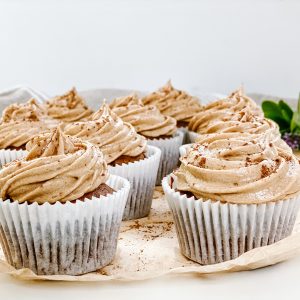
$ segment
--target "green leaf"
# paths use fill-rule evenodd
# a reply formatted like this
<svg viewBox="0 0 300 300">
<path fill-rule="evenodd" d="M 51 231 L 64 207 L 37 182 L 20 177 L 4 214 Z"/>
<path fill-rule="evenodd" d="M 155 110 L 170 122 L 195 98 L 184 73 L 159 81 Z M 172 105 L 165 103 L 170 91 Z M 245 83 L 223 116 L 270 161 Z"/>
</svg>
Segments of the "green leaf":
<svg viewBox="0 0 300 300">
<path fill-rule="evenodd" d="M 262 108 L 265 115 L 265 117 L 272 119 L 274 118 L 272 117 L 282 118 L 282 115 L 281 110 L 279 106 L 276 102 L 269 100 L 264 100 L 262 104 Z"/>
<path fill-rule="evenodd" d="M 293 110 L 291 108 L 285 101 L 281 100 L 280 100 L 278 104 L 279 107 L 281 111 L 282 115 L 282 116 L 286 121 L 290 123 L 293 117 Z"/>
<path fill-rule="evenodd" d="M 299 133 L 300 131 L 300 113 L 295 111 L 293 115 L 292 121 L 291 122 L 290 129 L 292 133 Z"/>
<path fill-rule="evenodd" d="M 275 102 L 270 100 L 266 100 L 262 102 L 262 107 L 265 117 L 271 119 L 276 122 L 279 126 L 281 131 L 289 131 L 290 129 L 290 123 L 291 121 L 290 116 L 290 112 L 287 107 L 283 104 L 281 104 L 284 109 L 282 110 L 279 105 Z M 281 112 L 284 111 L 284 114 Z"/>
</svg>

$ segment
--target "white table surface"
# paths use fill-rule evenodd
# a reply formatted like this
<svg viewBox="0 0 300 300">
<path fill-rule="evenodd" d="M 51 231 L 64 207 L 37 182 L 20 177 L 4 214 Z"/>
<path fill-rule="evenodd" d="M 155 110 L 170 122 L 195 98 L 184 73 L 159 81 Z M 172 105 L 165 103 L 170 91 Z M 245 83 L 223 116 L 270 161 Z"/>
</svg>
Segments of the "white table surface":
<svg viewBox="0 0 300 300">
<path fill-rule="evenodd" d="M 99 299 L 107 297 L 111 300 L 116 299 L 129 300 L 140 299 L 190 299 L 195 298 L 208 300 L 211 299 L 233 300 L 250 299 L 270 299 L 275 300 L 300 299 L 300 288 L 299 284 L 300 274 L 300 257 L 272 266 L 256 270 L 250 271 L 226 274 L 213 275 L 202 277 L 192 276 L 174 276 L 162 277 L 157 279 L 138 282 L 74 283 L 60 282 L 27 282 L 16 280 L 7 275 L 0 274 L 0 299 L 20 299 L 24 300 L 31 299 L 57 299 L 86 300 Z"/>
</svg>

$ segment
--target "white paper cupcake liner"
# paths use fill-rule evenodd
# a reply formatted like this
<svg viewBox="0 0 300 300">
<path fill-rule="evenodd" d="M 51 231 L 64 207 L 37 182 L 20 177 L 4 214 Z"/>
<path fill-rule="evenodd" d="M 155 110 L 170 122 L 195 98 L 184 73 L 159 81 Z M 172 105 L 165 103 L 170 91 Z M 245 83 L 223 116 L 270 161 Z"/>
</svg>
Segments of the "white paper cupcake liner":
<svg viewBox="0 0 300 300">
<path fill-rule="evenodd" d="M 147 149 L 146 158 L 135 162 L 114 166 L 109 166 L 109 173 L 121 176 L 125 178 L 130 182 L 131 188 L 129 194 L 127 203 L 124 211 L 123 220 L 127 220 L 141 218 L 147 216 L 150 212 L 155 185 L 161 152 L 159 148 L 147 145 Z"/>
<path fill-rule="evenodd" d="M 186 155 L 188 150 L 191 148 L 192 144 L 187 144 L 180 146 L 179 150 L 180 156 L 180 157 Z"/>
<path fill-rule="evenodd" d="M 20 204 L 14 201 L 0 199 L 0 240 L 7 261 L 17 269 L 28 268 L 40 275 L 51 275 L 58 274 L 77 275 L 97 270 L 111 262 L 115 254 L 119 230 L 130 187 L 129 183 L 126 179 L 116 176 L 111 176 L 106 183 L 116 191 L 108 196 L 95 197 L 81 201 L 61 203 L 57 202 L 53 205 L 46 203 L 39 205 L 35 202 L 31 204 L 25 203 Z"/>
<path fill-rule="evenodd" d="M 190 143 L 190 141 L 188 133 L 188 128 L 186 127 L 178 127 L 178 130 L 182 132 L 183 134 L 183 142 L 181 143 L 185 144 Z"/>
<path fill-rule="evenodd" d="M 181 251 L 183 255 L 192 260 L 201 264 L 213 264 L 222 262 L 236 258 L 245 252 L 257 247 L 269 245 L 278 241 L 286 237 L 291 234 L 299 208 L 300 198 L 296 197 L 280 201 L 261 204 L 255 204 L 243 205 L 223 203 L 216 201 L 199 199 L 197 200 L 193 197 L 188 197 L 177 192 L 170 185 L 171 176 L 169 175 L 163 179 L 163 187 L 168 203 L 173 215 L 178 239 Z"/>
<path fill-rule="evenodd" d="M 191 131 L 187 131 L 188 138 L 190 142 L 191 143 L 195 143 L 196 141 L 200 135 L 201 134 Z"/>
<path fill-rule="evenodd" d="M 5 149 L 1 149 L 0 152 L 0 168 L 1 168 L 6 164 L 14 160 L 19 159 L 20 159 L 26 156 L 27 152 L 26 150 L 15 150 Z"/>
<path fill-rule="evenodd" d="M 177 167 L 179 160 L 179 155 L 178 150 L 181 145 L 182 145 L 183 139 L 183 132 L 178 130 L 174 136 L 170 138 L 160 139 L 147 140 L 148 145 L 150 145 L 158 147 L 161 151 L 161 157 L 156 181 L 156 185 L 161 185 L 161 182 L 164 177 L 169 174 Z"/>
</svg>

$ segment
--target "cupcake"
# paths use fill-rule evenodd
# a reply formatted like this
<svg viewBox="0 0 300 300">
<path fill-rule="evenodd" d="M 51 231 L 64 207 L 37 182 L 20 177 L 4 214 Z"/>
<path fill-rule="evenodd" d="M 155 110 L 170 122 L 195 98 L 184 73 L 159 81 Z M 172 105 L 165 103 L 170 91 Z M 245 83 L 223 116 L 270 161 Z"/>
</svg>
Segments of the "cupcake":
<svg viewBox="0 0 300 300">
<path fill-rule="evenodd" d="M 74 87 L 73 89 L 63 95 L 52 98 L 47 101 L 45 106 L 49 116 L 62 122 L 67 123 L 85 120 L 93 113 L 91 109 L 88 108 L 82 97 L 81 98 Z"/>
<path fill-rule="evenodd" d="M 46 110 L 44 106 L 36 101 L 34 97 L 25 103 L 14 103 L 5 108 L 3 111 L 1 119 L 1 123 L 17 122 L 36 121 L 40 121 L 44 123 L 49 129 L 54 128 L 58 125 L 59 122 L 48 115 Z"/>
<path fill-rule="evenodd" d="M 244 134 L 240 134 L 233 137 L 229 134 L 225 133 L 212 136 L 204 142 L 195 143 L 185 156 L 181 157 L 181 165 L 179 169 L 163 180 L 163 188 L 174 217 L 181 252 L 188 258 L 201 264 L 213 264 L 233 259 L 254 248 L 269 245 L 282 239 L 291 234 L 299 207 L 300 173 L 300 166 L 298 161 L 291 151 L 275 146 L 271 132 L 267 132 L 255 136 Z"/>
<path fill-rule="evenodd" d="M 188 126 L 190 121 L 195 114 L 201 111 L 201 107 L 199 99 L 195 97 L 190 95 L 184 91 L 178 90 L 173 87 L 170 81 L 168 81 L 167 84 L 158 90 L 144 97 L 142 100 L 145 105 L 156 105 L 162 114 L 175 118 L 177 121 L 177 126 L 183 131 L 185 136 L 186 136 Z M 187 138 L 185 137 L 185 143 Z"/>
<path fill-rule="evenodd" d="M 117 176 L 109 176 L 107 166 L 102 153 L 98 148 L 90 143 L 64 135 L 59 127 L 48 133 L 42 134 L 34 138 L 27 144 L 28 154 L 25 158 L 9 163 L 0 172 L 0 241 L 8 262 L 17 269 L 28 268 L 40 275 L 48 275 L 59 274 L 76 275 L 94 271 L 110 263 L 115 254 L 119 229 L 129 190 L 129 182 Z"/>
<path fill-rule="evenodd" d="M 194 115 L 191 119 L 188 126 L 189 132 L 188 132 L 191 142 L 194 142 L 200 134 L 204 134 L 214 132 L 218 130 L 218 128 L 222 127 L 224 122 L 230 125 L 228 122 L 232 121 L 233 126 L 236 117 L 241 119 L 250 115 L 261 117 L 263 117 L 263 113 L 260 107 L 250 98 L 245 95 L 242 89 L 239 89 L 228 96 L 227 98 L 214 101 L 207 105 L 202 107 L 201 111 Z"/>
<path fill-rule="evenodd" d="M 45 113 L 40 105 L 33 99 L 25 103 L 19 104 L 11 104 L 3 111 L 0 126 L 0 167 L 9 162 L 15 159 L 23 157 L 25 152 L 25 146 L 28 141 L 36 135 L 42 132 L 49 130 L 54 124 L 50 118 Z"/>
<path fill-rule="evenodd" d="M 111 102 L 110 107 L 115 114 L 122 118 L 123 121 L 131 124 L 140 135 L 144 136 L 147 140 L 148 145 L 152 145 L 161 149 L 161 157 L 156 184 L 160 184 L 163 177 L 172 172 L 178 163 L 179 155 L 178 151 L 183 139 L 183 133 L 177 130 L 175 119 L 171 117 L 162 115 L 155 105 L 143 105 L 142 101 L 134 94 L 126 97 L 116 98 Z"/>
<path fill-rule="evenodd" d="M 103 104 L 101 108 L 92 115 L 92 120 L 84 122 L 77 122 L 67 125 L 65 129 L 66 134 L 88 141 L 100 148 L 104 155 L 105 159 L 109 166 L 110 173 L 121 176 L 128 179 L 131 184 L 131 188 L 128 200 L 125 208 L 123 220 L 140 218 L 148 215 L 150 211 L 160 157 L 160 150 L 152 146 L 147 146 L 147 140 L 137 133 L 132 125 L 123 121 L 114 113 L 110 109 L 107 104 Z"/>
</svg>

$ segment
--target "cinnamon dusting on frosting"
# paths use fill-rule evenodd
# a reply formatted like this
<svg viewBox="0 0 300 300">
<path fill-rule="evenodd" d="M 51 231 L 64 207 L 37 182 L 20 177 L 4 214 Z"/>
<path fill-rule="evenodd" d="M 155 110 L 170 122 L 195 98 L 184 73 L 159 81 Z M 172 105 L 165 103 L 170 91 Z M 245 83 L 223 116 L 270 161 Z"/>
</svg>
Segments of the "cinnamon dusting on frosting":
<svg viewBox="0 0 300 300">
<path fill-rule="evenodd" d="M 27 145 L 28 155 L 20 161 L 12 162 L 4 167 L 0 172 L 0 190 L 2 199 L 10 199 L 21 203 L 27 201 L 31 203 L 35 202 L 42 204 L 46 202 L 53 203 L 57 201 L 63 202 L 75 200 L 87 193 L 93 191 L 106 181 L 108 176 L 107 170 L 107 166 L 102 153 L 98 148 L 90 143 L 64 135 L 59 127 L 48 133 L 44 133 L 39 136 L 32 139 Z"/>
<path fill-rule="evenodd" d="M 113 113 L 105 102 L 91 117 L 91 120 L 86 122 L 77 122 L 66 126 L 65 133 L 88 141 L 99 147 L 104 154 L 107 163 L 111 163 L 123 155 L 134 157 L 137 157 L 146 151 L 146 139 L 137 133 L 132 125 L 123 121 L 114 113 Z"/>
<path fill-rule="evenodd" d="M 134 127 L 138 133 L 148 138 L 152 138 L 167 137 L 172 136 L 176 131 L 176 121 L 174 118 L 161 114 L 159 110 L 153 105 L 143 105 L 142 101 L 138 98 L 136 94 L 133 94 L 128 96 L 114 99 L 110 105 L 112 111 L 120 117 L 121 117 L 124 122 L 127 122 L 134 126 Z"/>
<path fill-rule="evenodd" d="M 199 100 L 195 97 L 194 97 L 183 91 L 175 89 L 172 85 L 170 81 L 168 81 L 167 84 L 158 90 L 148 95 L 142 99 L 143 103 L 147 105 L 156 105 L 162 114 L 175 118 L 179 122 L 189 122 L 193 115 L 201 110 L 201 106 Z"/>
<path fill-rule="evenodd" d="M 241 204 L 263 203 L 286 199 L 294 196 L 298 194 L 300 190 L 300 166 L 296 157 L 292 154 L 291 150 L 274 143 L 272 132 L 268 131 L 255 136 L 247 134 L 232 135 L 229 133 L 221 133 L 212 135 L 208 138 L 199 141 L 188 151 L 186 156 L 181 157 L 181 167 L 173 173 L 176 178 L 177 189 L 182 192 L 192 193 L 197 198 L 210 199 L 214 201 L 218 201 Z"/>
<path fill-rule="evenodd" d="M 63 95 L 55 97 L 50 99 L 46 102 L 46 106 L 48 114 L 53 118 L 69 123 L 70 122 L 74 122 L 86 119 L 92 114 L 92 110 L 90 110 L 84 101 L 82 97 L 78 94 L 76 89 L 74 88 Z"/>
</svg>

